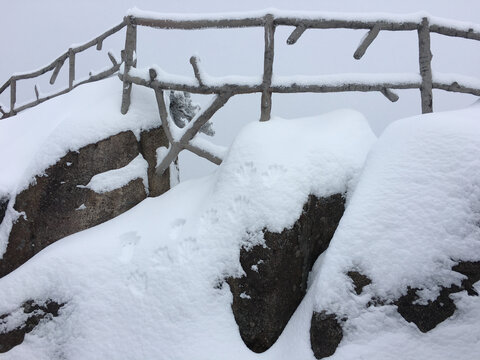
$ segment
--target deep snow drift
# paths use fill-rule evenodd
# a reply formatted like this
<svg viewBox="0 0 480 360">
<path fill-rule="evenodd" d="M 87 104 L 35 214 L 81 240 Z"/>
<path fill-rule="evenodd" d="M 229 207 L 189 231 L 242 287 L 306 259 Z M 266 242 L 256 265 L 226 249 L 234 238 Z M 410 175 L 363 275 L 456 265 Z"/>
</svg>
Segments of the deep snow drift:
<svg viewBox="0 0 480 360">
<path fill-rule="evenodd" d="M 314 359 L 310 344 L 310 321 L 313 311 L 328 310 L 348 317 L 344 337 L 332 359 L 452 359 L 473 359 L 480 350 L 480 300 L 463 292 L 454 295 L 458 311 L 426 335 L 398 315 L 394 305 L 367 308 L 366 303 L 374 297 L 394 298 L 405 292 L 407 286 L 422 287 L 425 299 L 435 297 L 439 285 L 457 284 L 462 276 L 449 270 L 457 260 L 480 260 L 478 219 L 480 207 L 480 104 L 465 110 L 427 115 L 401 120 L 390 126 L 370 151 L 375 139 L 363 117 L 356 112 L 344 110 L 312 118 L 251 123 L 240 133 L 230 149 L 224 162 L 212 176 L 182 183 L 160 197 L 147 199 L 128 212 L 106 223 L 66 238 L 50 246 L 17 270 L 0 280 L 0 314 L 13 312 L 6 326 L 14 327 L 20 315 L 19 306 L 28 299 L 44 300 L 50 298 L 66 303 L 58 317 L 37 327 L 22 344 L 1 355 L 0 359 L 275 359 Z M 232 298 L 227 284 L 219 285 L 227 275 L 241 275 L 239 247 L 262 242 L 261 231 L 265 226 L 275 232 L 292 225 L 300 214 L 308 194 L 327 196 L 337 192 L 348 192 L 347 210 L 328 249 L 317 261 L 311 274 L 309 291 L 275 345 L 263 354 L 252 353 L 242 342 L 230 307 Z M 373 280 L 360 296 L 354 294 L 351 281 L 344 273 L 355 268 Z"/>
<path fill-rule="evenodd" d="M 266 227 L 275 232 L 294 224 L 309 194 L 320 196 L 346 192 L 354 182 L 375 139 L 365 119 L 358 112 L 343 110 L 318 117 L 292 120 L 275 119 L 265 123 L 253 122 L 240 133 L 218 171 L 206 178 L 183 183 L 158 198 L 147 200 L 114 220 L 64 239 L 43 251 L 25 265 L 0 280 L 0 313 L 14 311 L 26 298 L 43 299 L 50 297 L 67 304 L 61 309 L 62 315 L 29 334 L 23 344 L 0 356 L 7 359 L 43 358 L 94 359 L 98 358 L 137 359 L 155 358 L 170 359 L 255 358 L 259 356 L 251 352 L 242 342 L 230 306 L 232 298 L 228 286 L 216 287 L 226 276 L 242 274 L 239 258 L 240 246 L 263 242 L 261 230 Z M 12 318 L 7 323 L 15 324 Z"/>
</svg>

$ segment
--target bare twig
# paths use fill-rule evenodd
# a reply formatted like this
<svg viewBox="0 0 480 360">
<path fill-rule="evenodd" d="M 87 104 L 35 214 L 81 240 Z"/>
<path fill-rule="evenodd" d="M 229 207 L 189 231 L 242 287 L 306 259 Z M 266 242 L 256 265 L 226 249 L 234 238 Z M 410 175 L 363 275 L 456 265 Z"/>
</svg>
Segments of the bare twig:
<svg viewBox="0 0 480 360">
<path fill-rule="evenodd" d="M 117 67 L 118 63 L 115 58 L 113 54 L 110 53 L 112 52 L 108 52 L 107 54 L 110 60 L 115 67 L 116 65 Z"/>
<path fill-rule="evenodd" d="M 386 98 L 392 102 L 394 102 L 398 101 L 399 97 L 396 93 L 395 93 L 390 90 L 391 89 L 385 88 L 381 90 L 381 92 Z"/>
<path fill-rule="evenodd" d="M 12 76 L 11 78 L 10 87 L 10 116 L 12 116 L 16 114 L 14 107 L 15 107 L 16 99 L 16 82 L 17 82 L 16 78 Z"/>
<path fill-rule="evenodd" d="M 306 28 L 304 24 L 301 24 L 297 26 L 288 38 L 286 42 L 289 45 L 295 44 L 304 32 L 305 32 Z"/>
<path fill-rule="evenodd" d="M 190 59 L 190 62 L 193 68 L 194 72 L 194 74 L 200 86 L 203 87 L 204 85 L 201 75 L 199 67 L 199 60 L 196 56 L 192 56 Z"/>
<path fill-rule="evenodd" d="M 49 82 L 53 85 L 54 84 L 59 73 L 63 65 L 65 60 L 63 59 L 58 61 L 53 72 Z"/>
<path fill-rule="evenodd" d="M 379 33 L 381 29 L 381 25 L 377 23 L 367 34 L 353 55 L 355 59 L 359 60 L 365 53 L 367 49 L 375 39 Z"/>
<path fill-rule="evenodd" d="M 216 155 L 211 153 L 205 149 L 197 147 L 198 146 L 193 145 L 189 143 L 185 145 L 185 149 L 203 158 L 204 158 L 217 165 L 220 165 L 223 159 L 220 158 Z"/>
<path fill-rule="evenodd" d="M 170 127 L 170 125 L 168 119 L 168 112 L 165 103 L 164 98 L 164 94 L 162 90 L 155 90 L 155 94 L 161 120 L 163 128 L 169 142 L 173 145 L 174 141 Z"/>
</svg>

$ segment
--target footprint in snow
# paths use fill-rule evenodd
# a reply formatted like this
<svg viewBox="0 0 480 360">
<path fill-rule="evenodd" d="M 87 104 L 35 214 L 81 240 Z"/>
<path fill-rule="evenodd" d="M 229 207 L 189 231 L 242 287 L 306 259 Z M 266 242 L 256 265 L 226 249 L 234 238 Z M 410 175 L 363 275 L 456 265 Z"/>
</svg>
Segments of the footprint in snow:
<svg viewBox="0 0 480 360">
<path fill-rule="evenodd" d="M 140 242 L 140 238 L 135 231 L 131 231 L 123 234 L 120 236 L 121 244 L 121 249 L 120 254 L 118 258 L 123 263 L 129 263 L 134 255 L 136 245 Z"/>
<path fill-rule="evenodd" d="M 178 239 L 183 228 L 186 222 L 186 219 L 180 218 L 178 218 L 172 222 L 171 227 L 169 233 L 170 238 L 174 240 Z"/>
</svg>

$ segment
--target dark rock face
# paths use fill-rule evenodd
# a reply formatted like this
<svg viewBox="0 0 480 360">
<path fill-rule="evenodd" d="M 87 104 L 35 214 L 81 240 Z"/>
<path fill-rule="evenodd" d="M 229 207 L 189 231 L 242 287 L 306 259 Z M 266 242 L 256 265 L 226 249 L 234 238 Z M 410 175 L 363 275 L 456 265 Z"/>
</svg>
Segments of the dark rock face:
<svg viewBox="0 0 480 360">
<path fill-rule="evenodd" d="M 364 287 L 370 284 L 371 284 L 371 280 L 366 276 L 362 274 L 357 271 L 351 271 L 347 272 L 347 274 L 352 280 L 354 285 L 354 289 L 357 295 L 360 295 L 362 292 Z"/>
<path fill-rule="evenodd" d="M 34 184 L 16 196 L 14 208 L 19 212 L 24 212 L 26 216 L 20 216 L 12 227 L 6 252 L 0 260 L 0 278 L 14 270 L 47 246 L 61 238 L 104 222 L 128 210 L 146 198 L 147 194 L 142 179 L 136 178 L 123 187 L 104 193 L 97 193 L 85 187 L 94 175 L 126 166 L 142 152 L 149 164 L 148 173 L 148 181 L 152 188 L 152 195 L 158 195 L 169 189 L 169 174 L 167 170 L 162 176 L 155 175 L 155 149 L 166 144 L 166 139 L 161 128 L 143 132 L 139 143 L 131 131 L 123 132 L 96 143 L 88 145 L 75 152 L 69 152 L 54 165 L 45 170 L 45 176 L 36 176 Z"/>
<path fill-rule="evenodd" d="M 454 302 L 450 297 L 451 294 L 466 290 L 469 295 L 474 296 L 479 296 L 473 287 L 473 284 L 480 279 L 480 262 L 461 262 L 451 269 L 468 277 L 462 281 L 461 286 L 452 285 L 448 288 L 442 287 L 439 295 L 436 299 L 425 304 L 419 304 L 415 301 L 419 299 L 417 292 L 419 289 L 413 288 L 409 288 L 406 295 L 399 298 L 395 303 L 397 306 L 399 314 L 408 322 L 413 322 L 421 332 L 428 332 L 454 314 L 456 307 Z"/>
<path fill-rule="evenodd" d="M 1 197 L 0 195 L 0 224 L 1 224 L 4 218 L 9 201 L 10 200 L 6 197 Z"/>
<path fill-rule="evenodd" d="M 14 347 L 22 343 L 26 334 L 30 332 L 39 324 L 41 320 L 47 320 L 58 316 L 60 308 L 65 304 L 60 304 L 52 300 L 48 300 L 42 304 L 36 304 L 33 300 L 29 300 L 22 305 L 24 315 L 25 314 L 29 314 L 23 324 L 9 331 L 1 332 L 0 330 L 0 354 L 10 350 Z M 4 314 L 0 316 L 0 325 L 8 323 L 8 318 L 10 314 Z"/>
<path fill-rule="evenodd" d="M 333 355 L 337 348 L 343 337 L 343 332 L 341 323 L 335 314 L 329 314 L 324 311 L 320 312 L 314 312 L 311 319 L 310 335 L 311 347 L 316 358 L 321 359 Z"/>
<path fill-rule="evenodd" d="M 316 259 L 328 246 L 344 211 L 344 199 L 340 193 L 326 198 L 309 197 L 302 214 L 292 228 L 283 230 L 280 234 L 264 231 L 265 246 L 255 246 L 248 250 L 242 249 L 240 255 L 240 261 L 246 275 L 240 278 L 231 278 L 227 280 L 233 295 L 232 309 L 242 338 L 246 345 L 255 352 L 262 352 L 268 349 L 278 338 L 306 292 L 308 275 Z"/>
<path fill-rule="evenodd" d="M 158 175 L 155 171 L 157 161 L 156 156 L 156 149 L 160 146 L 164 146 L 168 144 L 168 141 L 162 127 L 142 132 L 140 139 L 140 151 L 145 159 L 148 163 L 148 174 L 149 196 L 154 197 L 161 195 L 170 189 L 169 173 L 169 169 L 166 170 L 164 175 Z"/>
</svg>

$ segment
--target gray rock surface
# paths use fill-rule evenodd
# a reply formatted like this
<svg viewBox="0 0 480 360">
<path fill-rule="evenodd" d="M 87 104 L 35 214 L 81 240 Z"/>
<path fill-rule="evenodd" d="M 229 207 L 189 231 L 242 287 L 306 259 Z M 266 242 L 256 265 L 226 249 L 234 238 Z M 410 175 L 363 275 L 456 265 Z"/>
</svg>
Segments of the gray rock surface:
<svg viewBox="0 0 480 360">
<path fill-rule="evenodd" d="M 240 278 L 231 278 L 227 279 L 233 295 L 232 309 L 242 338 L 246 345 L 255 352 L 263 352 L 273 345 L 280 335 L 294 312 L 306 293 L 308 275 L 317 257 L 327 248 L 344 211 L 344 197 L 340 194 L 336 194 L 326 198 L 309 197 L 302 214 L 292 228 L 284 230 L 280 233 L 274 233 L 264 230 L 265 246 L 256 246 L 248 250 L 242 249 L 240 255 L 240 261 L 246 275 Z"/>
<path fill-rule="evenodd" d="M 94 175 L 126 166 L 141 153 L 148 162 L 148 183 L 150 196 L 158 196 L 169 189 L 169 174 L 168 169 L 161 177 L 155 173 L 156 159 L 156 148 L 166 145 L 167 141 L 162 129 L 158 128 L 142 132 L 139 142 L 131 131 L 122 132 L 94 144 L 90 144 L 76 151 L 70 151 L 54 165 L 45 170 L 45 175 L 35 177 L 35 182 L 16 196 L 14 209 L 19 212 L 24 212 L 26 216 L 20 216 L 13 225 L 5 254 L 0 261 L 0 278 L 14 270 L 47 246 L 63 237 L 99 224 L 115 217 L 131 208 L 147 197 L 147 192 L 141 178 L 134 179 L 124 186 L 105 193 L 97 193 L 85 187 Z"/>
</svg>

